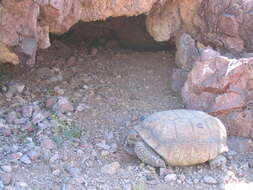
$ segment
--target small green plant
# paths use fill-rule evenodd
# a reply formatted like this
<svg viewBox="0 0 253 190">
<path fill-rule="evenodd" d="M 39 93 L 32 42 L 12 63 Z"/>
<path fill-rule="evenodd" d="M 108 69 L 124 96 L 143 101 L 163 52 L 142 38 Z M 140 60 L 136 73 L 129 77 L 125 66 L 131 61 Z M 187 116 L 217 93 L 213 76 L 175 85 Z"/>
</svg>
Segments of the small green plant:
<svg viewBox="0 0 253 190">
<path fill-rule="evenodd" d="M 53 132 L 58 133 L 62 132 L 67 129 L 71 127 L 69 126 L 72 124 L 70 124 L 65 120 L 62 118 L 57 117 L 59 116 L 53 115 L 52 114 L 51 118 L 54 124 L 53 128 Z"/>
<path fill-rule="evenodd" d="M 82 131 L 80 128 L 76 127 L 71 123 L 67 121 L 62 118 L 57 117 L 59 116 L 53 115 L 52 114 L 51 118 L 54 124 L 52 129 L 53 135 L 51 138 L 55 141 L 58 147 L 62 147 L 61 146 L 64 141 L 72 141 L 75 139 L 80 139 L 82 135 Z"/>
</svg>

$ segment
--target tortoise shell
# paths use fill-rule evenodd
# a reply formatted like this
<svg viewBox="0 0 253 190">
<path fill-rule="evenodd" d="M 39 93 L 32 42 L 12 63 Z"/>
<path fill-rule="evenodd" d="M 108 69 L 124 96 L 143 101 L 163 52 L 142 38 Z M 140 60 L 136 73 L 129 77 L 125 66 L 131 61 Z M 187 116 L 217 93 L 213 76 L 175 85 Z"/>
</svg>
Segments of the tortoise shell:
<svg viewBox="0 0 253 190">
<path fill-rule="evenodd" d="M 172 110 L 154 113 L 143 120 L 141 125 L 135 126 L 135 129 L 146 143 L 163 158 L 168 165 L 177 165 L 184 166 L 202 163 L 215 158 L 219 154 L 227 150 L 226 142 L 227 138 L 226 129 L 220 120 L 203 112 L 192 110 L 185 110 Z"/>
</svg>

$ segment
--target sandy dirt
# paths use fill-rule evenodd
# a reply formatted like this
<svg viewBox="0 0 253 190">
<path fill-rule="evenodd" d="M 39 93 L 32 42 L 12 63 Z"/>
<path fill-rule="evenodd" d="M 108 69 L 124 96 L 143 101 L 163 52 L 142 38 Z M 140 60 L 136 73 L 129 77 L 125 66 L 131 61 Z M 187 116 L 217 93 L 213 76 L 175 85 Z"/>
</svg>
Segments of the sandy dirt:
<svg viewBox="0 0 253 190">
<path fill-rule="evenodd" d="M 170 167 L 164 171 L 147 166 L 125 152 L 123 148 L 124 139 L 128 130 L 139 122 L 141 118 L 153 112 L 166 110 L 183 108 L 180 98 L 173 93 L 170 88 L 171 77 L 174 66 L 174 52 L 165 51 L 149 52 L 138 52 L 119 48 L 97 47 L 87 47 L 82 44 L 66 44 L 60 41 L 54 41 L 51 48 L 39 52 L 36 65 L 32 67 L 22 65 L 16 66 L 5 64 L 0 66 L 1 97 L 0 102 L 1 108 L 0 112 L 1 122 L 4 127 L 0 128 L 0 181 L 0 189 L 13 189 L 17 190 L 26 189 L 36 190 L 41 189 L 56 189 L 65 190 L 74 189 L 103 190 L 118 189 L 129 190 L 154 189 L 161 190 L 170 189 L 174 190 L 181 189 L 193 190 L 198 189 L 237 189 L 236 185 L 230 185 L 236 183 L 240 189 L 244 187 L 253 189 L 252 184 L 253 179 L 252 160 L 253 156 L 249 153 L 245 154 L 238 153 L 232 150 L 224 155 L 227 160 L 224 168 L 210 169 L 208 164 L 189 167 Z M 33 109 L 43 113 L 45 117 L 40 123 L 33 123 L 34 113 L 24 124 L 17 123 L 24 117 L 21 112 L 24 105 L 31 105 Z M 48 100 L 59 97 L 68 98 L 69 103 L 74 110 L 63 112 L 61 107 L 47 106 Z M 13 85 L 17 83 L 25 88 L 11 96 L 6 95 Z M 166 180 L 165 176 L 175 174 L 176 178 Z M 11 112 L 15 112 L 14 120 L 11 122 Z M 208 181 L 208 177 L 213 179 Z"/>
</svg>

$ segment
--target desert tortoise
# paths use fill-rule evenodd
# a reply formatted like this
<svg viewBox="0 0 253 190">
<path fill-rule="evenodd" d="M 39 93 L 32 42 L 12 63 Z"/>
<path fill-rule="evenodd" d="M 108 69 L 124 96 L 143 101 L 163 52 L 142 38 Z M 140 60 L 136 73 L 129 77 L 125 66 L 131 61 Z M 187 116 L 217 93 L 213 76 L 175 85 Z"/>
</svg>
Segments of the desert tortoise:
<svg viewBox="0 0 253 190">
<path fill-rule="evenodd" d="M 201 111 L 181 109 L 182 110 L 172 110 L 155 113 L 145 118 L 140 125 L 135 126 L 134 129 L 130 130 L 125 141 L 126 148 L 129 153 L 133 153 L 141 160 L 146 163 L 155 167 L 167 167 L 164 165 L 187 166 L 202 163 L 215 158 L 221 153 L 227 150 L 226 142 L 227 138 L 226 129 L 220 120 Z"/>
</svg>

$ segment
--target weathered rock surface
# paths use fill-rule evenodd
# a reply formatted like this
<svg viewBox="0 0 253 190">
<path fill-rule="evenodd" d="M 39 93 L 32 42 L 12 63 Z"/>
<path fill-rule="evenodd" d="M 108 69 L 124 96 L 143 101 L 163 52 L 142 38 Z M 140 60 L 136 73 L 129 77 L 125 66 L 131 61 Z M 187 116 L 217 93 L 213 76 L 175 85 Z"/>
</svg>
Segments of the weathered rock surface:
<svg viewBox="0 0 253 190">
<path fill-rule="evenodd" d="M 0 33 L 0 62 L 10 62 L 16 64 L 22 61 L 29 63 L 34 63 L 35 55 L 37 48 L 46 48 L 50 46 L 49 37 L 49 32 L 57 34 L 62 34 L 67 31 L 72 26 L 80 20 L 85 21 L 103 20 L 109 17 L 130 16 L 142 14 L 148 12 L 154 4 L 156 0 L 143 0 L 145 1 L 135 0 L 132 1 L 126 0 L 115 1 L 111 0 L 102 1 L 80 0 L 68 0 L 64 1 L 60 0 L 49 1 L 45 0 L 39 0 L 35 1 L 31 0 L 20 1 L 12 0 L 0 0 L 0 26 L 1 24 Z"/>
<path fill-rule="evenodd" d="M 183 34 L 178 36 L 177 38 L 176 45 L 177 49 L 176 56 L 176 63 L 179 67 L 184 69 L 185 70 L 189 70 L 192 68 L 192 64 L 196 61 L 200 59 L 200 56 L 197 48 L 195 42 L 189 34 L 183 33 Z"/>
<path fill-rule="evenodd" d="M 216 0 L 212 1 L 206 0 L 141 0 L 107 0 L 103 1 L 99 0 L 56 0 L 52 1 L 44 0 L 36 0 L 38 1 L 28 0 L 21 1 L 13 0 L 1 0 L 0 3 L 0 62 L 10 62 L 16 64 L 20 62 L 34 63 L 37 48 L 46 48 L 50 46 L 49 33 L 62 34 L 66 32 L 76 23 L 81 20 L 87 22 L 99 20 L 104 20 L 109 17 L 130 16 L 143 14 L 147 14 L 146 25 L 148 31 L 155 40 L 160 41 L 166 41 L 175 37 L 180 32 L 187 32 L 195 39 L 200 41 L 205 44 L 209 44 L 218 47 L 238 52 L 246 50 L 253 50 L 253 13 L 253 1 L 223 0 Z"/>
<path fill-rule="evenodd" d="M 227 49 L 238 52 L 245 50 L 253 50 L 253 13 L 252 15 L 253 7 L 253 1 L 224 0 L 220 1 L 221 0 L 179 0 L 177 1 L 169 0 L 162 6 L 153 6 L 153 7 L 148 16 L 146 24 L 149 32 L 155 39 L 160 41 L 167 40 L 178 32 L 178 30 L 189 33 L 196 39 L 206 44 L 212 44 L 213 46 Z"/>
<path fill-rule="evenodd" d="M 148 31 L 153 38 L 158 41 L 166 41 L 170 39 L 172 36 L 173 38 L 175 34 L 180 28 L 181 24 L 181 20 L 179 15 L 178 6 L 178 1 L 170 1 L 172 0 L 164 1 L 165 0 L 159 2 L 164 2 L 155 4 L 148 16 L 146 20 L 146 26 Z"/>
<path fill-rule="evenodd" d="M 190 72 L 182 90 L 182 96 L 184 102 L 188 108 L 203 110 L 222 119 L 228 129 L 230 135 L 236 135 L 246 137 L 253 137 L 253 109 L 252 105 L 253 97 L 253 57 L 236 59 L 226 57 L 213 54 L 213 56 L 208 56 L 200 61 L 196 61 L 193 68 Z M 202 51 L 201 57 L 206 57 L 202 55 L 207 51 Z"/>
</svg>

